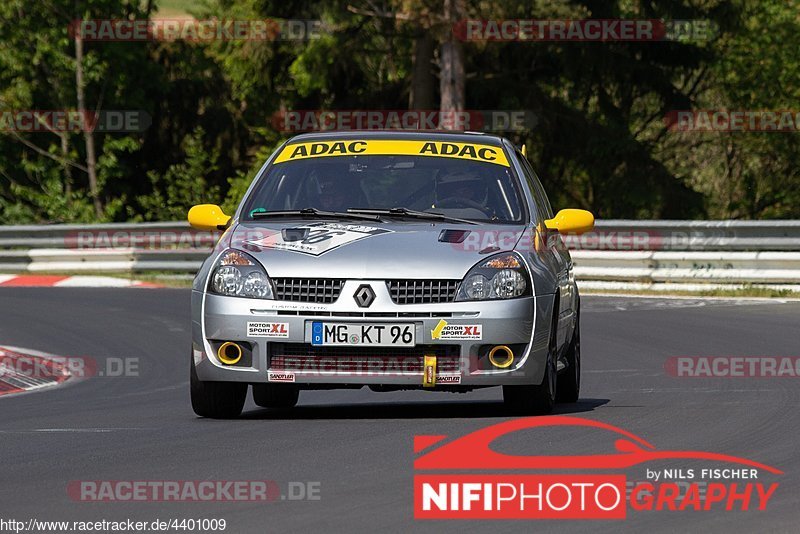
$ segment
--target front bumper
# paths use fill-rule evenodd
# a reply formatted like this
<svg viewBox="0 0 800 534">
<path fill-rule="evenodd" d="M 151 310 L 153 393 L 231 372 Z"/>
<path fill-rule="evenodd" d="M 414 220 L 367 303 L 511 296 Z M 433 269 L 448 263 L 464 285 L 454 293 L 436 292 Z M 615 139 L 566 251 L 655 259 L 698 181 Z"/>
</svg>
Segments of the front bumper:
<svg viewBox="0 0 800 534">
<path fill-rule="evenodd" d="M 552 294 L 501 301 L 491 301 L 403 305 L 393 304 L 383 281 L 350 280 L 346 282 L 337 302 L 322 304 L 227 297 L 196 291 L 192 291 L 193 355 L 198 377 L 205 381 L 231 381 L 252 383 L 287 382 L 303 385 L 363 385 L 422 386 L 422 354 L 438 354 L 436 384 L 475 387 L 514 384 L 539 384 L 542 380 L 548 347 L 554 298 Z M 311 346 L 311 321 L 370 324 L 393 323 L 413 324 L 416 334 L 416 347 L 407 349 L 378 348 L 370 349 L 363 347 L 350 351 L 346 348 L 322 349 Z M 218 359 L 216 347 L 223 341 L 245 343 L 251 350 L 244 365 L 227 366 Z M 433 333 L 442 321 L 449 325 L 480 326 L 480 339 L 440 339 Z M 486 368 L 485 354 L 490 347 L 499 345 L 515 346 L 514 363 L 505 369 Z M 360 285 L 369 283 L 377 296 L 370 308 L 359 308 L 351 296 Z M 264 323 L 257 334 L 248 335 L 248 323 Z"/>
</svg>

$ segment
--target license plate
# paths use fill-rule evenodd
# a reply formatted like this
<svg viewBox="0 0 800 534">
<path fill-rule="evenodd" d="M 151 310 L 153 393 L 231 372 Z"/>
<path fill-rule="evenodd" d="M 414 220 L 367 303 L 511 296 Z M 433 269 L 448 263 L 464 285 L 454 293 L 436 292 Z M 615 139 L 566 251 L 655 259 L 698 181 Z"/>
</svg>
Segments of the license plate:
<svg viewBox="0 0 800 534">
<path fill-rule="evenodd" d="M 415 324 L 400 324 L 380 323 L 376 324 L 336 323 L 313 321 L 312 325 L 311 344 L 317 346 L 329 346 L 333 345 L 348 346 L 415 346 Z"/>
</svg>

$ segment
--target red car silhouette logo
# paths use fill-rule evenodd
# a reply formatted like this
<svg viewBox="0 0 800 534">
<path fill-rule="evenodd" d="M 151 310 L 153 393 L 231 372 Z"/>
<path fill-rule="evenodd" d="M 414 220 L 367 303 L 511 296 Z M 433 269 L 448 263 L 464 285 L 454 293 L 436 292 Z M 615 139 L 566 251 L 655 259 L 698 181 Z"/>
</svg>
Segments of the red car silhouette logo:
<svg viewBox="0 0 800 534">
<path fill-rule="evenodd" d="M 496 424 L 476 431 L 444 444 L 417 457 L 413 467 L 418 470 L 475 469 L 620 469 L 658 460 L 677 459 L 706 460 L 732 463 L 764 470 L 774 474 L 784 474 L 780 470 L 762 463 L 740 457 L 703 451 L 658 451 L 652 444 L 633 434 L 615 426 L 597 421 L 567 416 L 550 416 L 517 419 Z M 519 456 L 500 453 L 489 448 L 493 441 L 505 435 L 521 430 L 542 427 L 555 427 L 559 426 L 596 428 L 611 431 L 621 436 L 615 441 L 616 452 L 611 454 L 575 455 Z M 446 435 L 415 435 L 414 444 L 415 454 L 425 451 L 446 439 Z"/>
</svg>

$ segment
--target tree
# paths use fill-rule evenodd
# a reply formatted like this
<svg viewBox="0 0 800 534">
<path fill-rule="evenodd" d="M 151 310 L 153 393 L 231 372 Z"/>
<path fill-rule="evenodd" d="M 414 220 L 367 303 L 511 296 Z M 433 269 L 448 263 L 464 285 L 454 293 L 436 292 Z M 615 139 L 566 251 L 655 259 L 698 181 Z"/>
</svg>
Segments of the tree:
<svg viewBox="0 0 800 534">
<path fill-rule="evenodd" d="M 11 115 L 22 110 L 49 110 L 84 113 L 90 117 L 82 132 L 66 131 L 52 128 L 48 131 L 22 132 L 8 129 L 0 137 L 0 174 L 7 179 L 8 185 L 0 188 L 0 194 L 7 205 L 39 198 L 42 193 L 49 195 L 53 193 L 55 181 L 60 181 L 60 192 L 65 198 L 66 211 L 84 218 L 103 219 L 113 214 L 104 211 L 101 191 L 107 176 L 98 175 L 102 157 L 116 157 L 109 151 L 113 148 L 130 147 L 129 143 L 113 142 L 104 147 L 102 138 L 88 127 L 94 113 L 102 108 L 101 102 L 112 107 L 126 101 L 137 88 L 112 75 L 115 62 L 146 75 L 147 67 L 132 49 L 125 50 L 117 44 L 109 43 L 87 50 L 78 33 L 73 41 L 69 34 L 70 23 L 81 18 L 102 17 L 111 18 L 146 17 L 148 12 L 136 6 L 109 0 L 91 0 L 78 5 L 66 0 L 52 0 L 40 3 L 10 0 L 0 5 L 0 105 Z M 42 206 L 14 206 L 13 212 L 37 218 L 60 218 L 57 213 L 39 208 L 54 205 L 49 202 Z M 89 198 L 94 208 L 93 216 L 77 205 L 74 211 L 67 207 L 87 201 L 80 184 L 84 179 L 88 181 Z M 85 138 L 82 148 L 75 144 L 76 134 Z"/>
<path fill-rule="evenodd" d="M 465 74 L 464 51 L 461 43 L 452 30 L 457 23 L 465 18 L 466 13 L 465 0 L 443 0 L 444 13 L 443 17 L 448 28 L 450 29 L 440 46 L 440 111 L 445 112 L 463 111 L 465 107 Z"/>
<path fill-rule="evenodd" d="M 305 40 L 222 40 L 210 42 L 97 42 L 76 40 L 66 29 L 74 18 L 141 19 L 157 11 L 157 3 L 122 0 L 47 0 L 40 2 L 9 0 L 0 4 L 0 111 L 35 109 L 139 110 L 153 118 L 144 132 L 0 131 L 0 206 L 4 222 L 85 221 L 178 217 L 189 201 L 211 196 L 233 206 L 269 153 L 292 133 L 274 127 L 279 110 L 428 109 L 505 109 L 534 113 L 538 122 L 530 130 L 505 132 L 516 144 L 527 144 L 528 154 L 558 206 L 583 206 L 606 218 L 777 217 L 798 215 L 796 135 L 764 133 L 678 133 L 668 130 L 663 118 L 669 111 L 693 109 L 794 109 L 798 100 L 797 1 L 746 2 L 650 0 L 503 1 L 459 0 L 208 0 L 191 11 L 198 18 L 322 20 L 321 33 Z M 531 42 L 463 41 L 452 29 L 463 19 L 532 19 L 707 19 L 720 26 L 719 38 L 706 41 L 628 42 Z"/>
<path fill-rule="evenodd" d="M 800 216 L 800 192 L 797 187 L 800 171 L 795 164 L 800 148 L 796 133 L 734 131 L 705 133 L 691 132 L 674 134 L 674 141 L 659 149 L 667 154 L 671 172 L 684 177 L 694 188 L 703 193 L 709 214 L 716 218 L 784 218 Z M 797 1 L 765 0 L 744 3 L 737 30 L 724 35 L 714 45 L 716 59 L 707 68 L 693 103 L 695 108 L 707 110 L 774 111 L 796 109 L 800 96 L 800 61 L 796 52 L 800 46 L 800 24 L 797 19 L 798 7 Z"/>
</svg>

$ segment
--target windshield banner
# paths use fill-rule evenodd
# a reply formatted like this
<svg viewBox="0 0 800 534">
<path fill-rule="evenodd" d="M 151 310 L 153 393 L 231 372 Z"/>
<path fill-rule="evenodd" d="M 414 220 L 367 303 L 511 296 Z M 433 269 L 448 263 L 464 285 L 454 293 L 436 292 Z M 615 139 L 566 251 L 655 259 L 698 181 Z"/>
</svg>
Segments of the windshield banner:
<svg viewBox="0 0 800 534">
<path fill-rule="evenodd" d="M 342 140 L 338 141 L 323 141 L 287 144 L 274 161 L 275 165 L 284 162 L 309 158 L 337 156 L 379 155 L 404 155 L 446 157 L 479 161 L 509 167 L 509 163 L 501 147 L 481 144 L 432 141 L 400 140 Z"/>
</svg>

